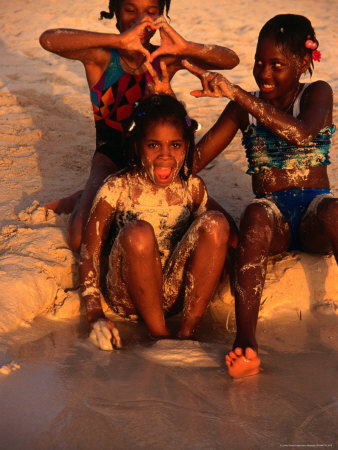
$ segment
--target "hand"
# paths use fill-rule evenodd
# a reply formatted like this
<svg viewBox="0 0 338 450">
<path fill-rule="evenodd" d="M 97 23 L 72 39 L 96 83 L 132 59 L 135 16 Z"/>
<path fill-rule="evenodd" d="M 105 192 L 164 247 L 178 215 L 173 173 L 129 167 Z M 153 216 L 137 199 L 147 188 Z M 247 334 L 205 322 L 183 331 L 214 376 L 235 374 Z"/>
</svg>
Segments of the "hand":
<svg viewBox="0 0 338 450">
<path fill-rule="evenodd" d="M 151 54 L 150 61 L 152 61 L 157 57 L 161 55 L 182 55 L 187 45 L 187 41 L 184 39 L 171 27 L 163 16 L 161 16 L 156 19 L 154 23 L 157 29 L 159 29 L 161 39 L 161 43 L 160 47 Z"/>
<path fill-rule="evenodd" d="M 137 52 L 141 53 L 145 56 L 146 60 L 150 60 L 151 53 L 142 45 L 142 40 L 146 34 L 153 31 L 156 32 L 157 28 L 152 18 L 146 15 L 141 17 L 139 21 L 135 23 L 132 27 L 127 30 L 120 35 L 121 39 L 121 50 L 129 52 Z"/>
<path fill-rule="evenodd" d="M 148 71 L 152 78 L 152 82 L 147 83 L 146 95 L 148 96 L 152 94 L 166 94 L 170 95 L 175 96 L 175 95 L 171 87 L 167 70 L 167 67 L 164 61 L 160 60 L 160 66 L 162 74 L 162 80 L 156 71 L 150 63 L 146 61 L 145 65 Z"/>
<path fill-rule="evenodd" d="M 190 92 L 191 95 L 197 97 L 226 97 L 234 101 L 234 92 L 233 85 L 222 75 L 216 72 L 210 72 L 191 64 L 187 60 L 183 60 L 182 63 L 185 68 L 191 73 L 200 79 L 202 86 L 202 90 L 198 90 Z"/>
<path fill-rule="evenodd" d="M 113 346 L 116 348 L 121 348 L 122 346 L 121 341 L 118 330 L 113 322 L 107 319 L 98 319 L 93 325 L 92 331 L 90 332 L 89 339 L 99 348 L 103 350 L 113 350 Z"/>
</svg>

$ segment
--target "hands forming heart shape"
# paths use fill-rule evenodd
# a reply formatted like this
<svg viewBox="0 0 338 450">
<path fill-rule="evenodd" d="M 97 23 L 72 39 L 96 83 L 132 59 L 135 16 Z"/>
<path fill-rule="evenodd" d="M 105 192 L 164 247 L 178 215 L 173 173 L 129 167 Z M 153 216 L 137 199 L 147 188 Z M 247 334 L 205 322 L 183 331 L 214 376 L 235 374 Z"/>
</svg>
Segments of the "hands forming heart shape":
<svg viewBox="0 0 338 450">
<path fill-rule="evenodd" d="M 154 20 L 148 16 L 144 16 L 132 27 L 123 33 L 124 47 L 127 51 L 136 51 L 141 53 L 145 56 L 147 61 L 152 62 L 157 57 L 161 55 L 181 55 L 186 45 L 186 41 L 171 27 L 163 16 L 160 16 Z M 160 31 L 161 45 L 152 54 L 144 45 L 144 39 L 147 34 L 153 33 L 158 30 Z"/>
</svg>

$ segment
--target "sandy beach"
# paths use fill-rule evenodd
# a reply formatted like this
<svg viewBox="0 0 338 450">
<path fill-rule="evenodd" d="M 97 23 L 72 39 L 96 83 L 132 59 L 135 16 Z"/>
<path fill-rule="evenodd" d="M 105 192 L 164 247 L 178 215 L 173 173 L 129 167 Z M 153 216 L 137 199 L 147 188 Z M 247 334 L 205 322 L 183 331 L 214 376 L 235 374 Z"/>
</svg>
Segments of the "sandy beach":
<svg viewBox="0 0 338 450">
<path fill-rule="evenodd" d="M 15 0 L 9 3 L 2 2 L 0 13 L 0 176 L 0 396 L 1 400 L 0 449 L 261 449 L 288 446 L 314 446 L 335 447 L 338 443 L 337 426 L 338 414 L 337 359 L 338 341 L 338 270 L 333 256 L 291 252 L 280 255 L 270 260 L 258 329 L 258 338 L 263 369 L 261 375 L 234 381 L 227 375 L 223 356 L 231 348 L 235 332 L 233 299 L 228 285 L 218 291 L 198 331 L 197 341 L 185 342 L 169 341 L 149 342 L 144 324 L 118 321 L 124 346 L 121 351 L 107 352 L 99 351 L 87 341 L 88 327 L 81 308 L 78 290 L 77 257 L 70 250 L 65 237 L 68 215 L 59 216 L 40 207 L 44 203 L 80 190 L 86 181 L 95 144 L 95 131 L 87 84 L 81 63 L 60 58 L 43 50 L 38 43 L 39 35 L 48 28 L 64 27 L 106 32 L 115 31 L 114 21 L 98 21 L 99 13 L 108 3 L 97 0 L 84 2 Z M 240 0 L 232 4 L 219 0 L 207 4 L 199 0 L 172 0 L 170 15 L 172 25 L 184 37 L 194 41 L 228 46 L 238 52 L 241 62 L 234 70 L 225 73 L 230 80 L 249 90 L 255 90 L 252 68 L 258 31 L 269 18 L 279 13 L 298 13 L 309 17 L 316 30 L 323 61 L 316 63 L 312 80 L 322 79 L 330 83 L 334 92 L 338 92 L 337 59 L 337 1 L 286 0 L 280 4 L 273 1 L 255 2 Z M 239 133 L 230 146 L 201 173 L 210 193 L 229 211 L 238 223 L 242 211 L 252 197 L 250 177 L 246 173 L 247 165 Z M 214 123 L 226 104 L 226 99 L 195 99 L 188 93 L 198 87 L 198 81 L 189 73 L 181 72 L 175 78 L 172 86 L 191 114 L 202 126 L 201 136 Z M 331 150 L 330 180 L 333 194 L 338 195 L 338 143 L 336 135 Z M 338 103 L 335 96 L 333 120 L 337 123 Z M 172 318 L 170 327 L 177 328 L 177 318 Z"/>
</svg>

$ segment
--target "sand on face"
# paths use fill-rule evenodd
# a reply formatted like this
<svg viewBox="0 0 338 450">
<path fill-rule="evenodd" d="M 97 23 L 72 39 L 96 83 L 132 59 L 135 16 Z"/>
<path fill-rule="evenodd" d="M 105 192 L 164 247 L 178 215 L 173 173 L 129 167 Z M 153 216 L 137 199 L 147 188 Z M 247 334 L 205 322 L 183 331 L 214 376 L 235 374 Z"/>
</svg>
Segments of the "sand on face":
<svg viewBox="0 0 338 450">
<path fill-rule="evenodd" d="M 234 383 L 225 374 L 224 353 L 230 349 L 233 341 L 233 301 L 228 287 L 221 292 L 199 332 L 203 344 L 163 345 L 144 348 L 147 337 L 142 325 L 121 323 L 126 350 L 108 355 L 87 344 L 88 329 L 83 325 L 77 288 L 76 261 L 65 240 L 66 218 L 47 215 L 33 200 L 43 203 L 79 190 L 86 181 L 94 148 L 95 134 L 87 85 L 82 64 L 49 54 L 39 47 L 38 36 L 47 28 L 68 27 L 107 31 L 115 28 L 112 22 L 97 20 L 99 12 L 107 6 L 106 2 L 52 2 L 15 0 L 1 6 L 0 137 L 0 226 L 0 260 L 1 310 L 0 367 L 21 367 L 0 378 L 3 418 L 0 425 L 2 444 L 7 448 L 70 448 L 76 445 L 80 448 L 174 448 L 235 448 L 275 448 L 283 444 L 334 444 L 337 418 L 337 385 L 335 377 L 337 344 L 337 269 L 333 258 L 291 253 L 271 260 L 263 298 L 264 302 L 258 333 L 264 370 L 261 376 Z M 326 79 L 337 93 L 335 3 L 305 0 L 295 3 L 287 0 L 277 7 L 275 2 L 256 3 L 242 0 L 229 5 L 220 0 L 210 3 L 194 0 L 194 9 L 187 0 L 173 0 L 171 13 L 172 23 L 182 35 L 199 42 L 224 44 L 238 51 L 242 64 L 227 74 L 231 81 L 251 90 L 256 88 L 251 73 L 257 35 L 262 23 L 277 13 L 290 12 L 308 15 L 316 29 L 323 58 L 316 66 L 312 80 Z M 245 157 L 238 134 L 230 147 L 201 173 L 211 194 L 238 220 L 245 205 L 252 197 Z M 174 89 L 206 131 L 216 119 L 226 103 L 226 99 L 193 99 L 188 91 L 198 88 L 198 80 L 182 70 L 174 79 Z M 333 193 L 338 194 L 338 171 L 337 139 L 333 140 L 329 172 Z M 44 318 L 31 323 L 39 315 L 68 319 L 51 322 Z M 337 100 L 333 112 L 337 118 Z M 313 307 L 321 312 L 308 312 Z"/>
</svg>

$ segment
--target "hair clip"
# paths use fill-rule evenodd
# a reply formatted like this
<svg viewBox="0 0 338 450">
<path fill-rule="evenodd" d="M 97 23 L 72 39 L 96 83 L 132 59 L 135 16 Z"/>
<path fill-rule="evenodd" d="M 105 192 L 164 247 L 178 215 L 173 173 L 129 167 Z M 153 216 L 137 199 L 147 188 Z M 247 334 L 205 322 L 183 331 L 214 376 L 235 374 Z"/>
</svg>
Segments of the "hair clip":
<svg viewBox="0 0 338 450">
<path fill-rule="evenodd" d="M 317 50 L 318 44 L 317 42 L 310 40 L 312 39 L 307 39 L 305 43 L 305 47 L 308 49 L 312 50 L 311 55 L 313 61 L 315 61 L 320 62 L 321 58 L 321 52 Z"/>
<path fill-rule="evenodd" d="M 311 39 L 307 39 L 305 43 L 305 47 L 312 50 L 316 50 L 318 46 L 317 42 L 312 41 Z"/>
<path fill-rule="evenodd" d="M 186 123 L 189 128 L 191 127 L 191 120 L 189 116 L 187 115 L 186 114 L 185 119 Z"/>
<path fill-rule="evenodd" d="M 138 111 L 136 115 L 138 116 L 136 117 L 141 117 L 146 115 L 146 111 L 141 109 L 141 110 Z"/>
</svg>

